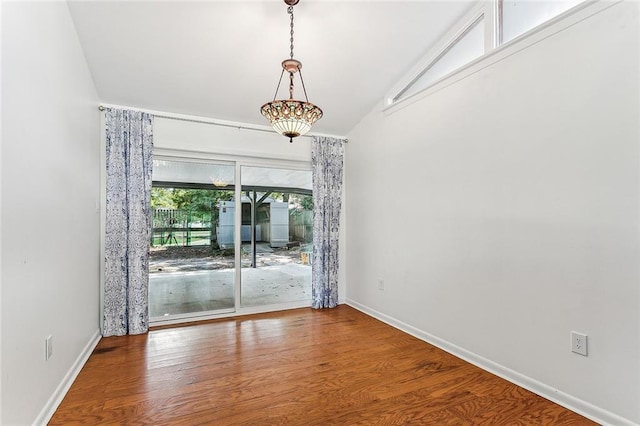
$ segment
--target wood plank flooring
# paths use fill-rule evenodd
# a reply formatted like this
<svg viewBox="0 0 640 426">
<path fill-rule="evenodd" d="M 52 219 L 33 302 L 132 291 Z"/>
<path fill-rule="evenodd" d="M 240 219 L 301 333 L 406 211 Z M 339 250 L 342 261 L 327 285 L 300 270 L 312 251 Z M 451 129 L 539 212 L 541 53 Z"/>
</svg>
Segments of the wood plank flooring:
<svg viewBox="0 0 640 426">
<path fill-rule="evenodd" d="M 51 420 L 50 425 L 134 424 L 171 425 L 402 425 L 411 424 L 442 425 L 590 425 L 595 423 L 347 306 L 330 310 L 301 309 L 227 319 L 154 330 L 146 335 L 104 338 L 98 345 Z"/>
</svg>

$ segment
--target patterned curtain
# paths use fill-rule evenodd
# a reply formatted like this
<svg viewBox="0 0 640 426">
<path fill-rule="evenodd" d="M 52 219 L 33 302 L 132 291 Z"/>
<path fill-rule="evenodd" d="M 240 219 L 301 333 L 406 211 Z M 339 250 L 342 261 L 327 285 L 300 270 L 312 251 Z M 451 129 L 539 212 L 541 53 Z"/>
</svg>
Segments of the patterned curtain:
<svg viewBox="0 0 640 426">
<path fill-rule="evenodd" d="M 317 309 L 324 308 L 332 308 L 338 305 L 338 270 L 339 266 L 338 249 L 343 173 L 343 159 L 344 141 L 339 139 L 324 137 L 314 137 L 312 143 L 312 161 L 313 195 L 314 208 L 313 213 L 313 245 L 312 278 L 312 307 Z"/>
<path fill-rule="evenodd" d="M 148 268 L 151 225 L 150 202 L 153 138 L 152 134 L 153 116 L 147 113 L 109 108 L 105 111 L 106 131 L 106 206 L 105 241 L 105 273 L 103 335 L 107 336 L 144 333 L 148 331 Z"/>
</svg>

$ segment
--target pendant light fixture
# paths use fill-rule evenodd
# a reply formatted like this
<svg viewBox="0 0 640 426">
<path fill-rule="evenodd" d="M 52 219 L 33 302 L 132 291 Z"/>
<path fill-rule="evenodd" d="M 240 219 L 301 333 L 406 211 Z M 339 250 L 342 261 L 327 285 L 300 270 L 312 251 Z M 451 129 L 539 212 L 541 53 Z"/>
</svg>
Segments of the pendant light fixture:
<svg viewBox="0 0 640 426">
<path fill-rule="evenodd" d="M 308 132 L 316 121 L 322 117 L 323 113 L 321 109 L 309 101 L 307 95 L 301 71 L 302 63 L 294 58 L 293 50 L 294 46 L 294 23 L 293 6 L 297 4 L 300 0 L 283 0 L 288 6 L 287 11 L 290 16 L 290 58 L 282 61 L 282 70 L 279 82 L 277 86 L 273 101 L 264 104 L 261 108 L 261 112 L 270 122 L 275 131 L 290 139 L 293 143 L 293 138 L 303 135 Z M 281 82 L 285 72 L 289 73 L 289 99 L 283 100 L 276 100 Z M 297 72 L 299 74 L 305 98 L 305 101 L 294 99 L 294 76 Z"/>
</svg>

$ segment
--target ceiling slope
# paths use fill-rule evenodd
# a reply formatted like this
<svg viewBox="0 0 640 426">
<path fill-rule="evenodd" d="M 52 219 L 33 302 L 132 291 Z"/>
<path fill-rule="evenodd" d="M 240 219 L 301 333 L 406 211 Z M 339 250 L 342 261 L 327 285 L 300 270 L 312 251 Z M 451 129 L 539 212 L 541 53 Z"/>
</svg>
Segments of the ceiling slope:
<svg viewBox="0 0 640 426">
<path fill-rule="evenodd" d="M 281 70 L 280 63 L 289 55 L 289 19 L 284 2 L 277 0 L 249 1 L 70 1 L 69 7 L 101 100 L 105 103 L 261 125 L 269 124 L 258 112 L 262 103 L 272 100 Z M 440 1 L 338 1 L 303 0 L 294 8 L 295 26 L 295 57 L 303 63 L 303 75 L 310 101 L 324 109 L 324 116 L 313 129 L 320 133 L 345 135 L 381 100 L 385 93 L 471 6 L 472 2 Z M 285 82 L 278 97 L 287 97 Z M 296 98 L 303 98 L 302 91 L 295 90 Z"/>
</svg>

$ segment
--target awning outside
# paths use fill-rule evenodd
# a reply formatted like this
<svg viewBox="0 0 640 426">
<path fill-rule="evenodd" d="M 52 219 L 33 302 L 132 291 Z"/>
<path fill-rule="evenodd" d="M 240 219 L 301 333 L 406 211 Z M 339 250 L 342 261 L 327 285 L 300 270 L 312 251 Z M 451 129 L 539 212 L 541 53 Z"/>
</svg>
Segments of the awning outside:
<svg viewBox="0 0 640 426">
<path fill-rule="evenodd" d="M 166 160 L 156 159 L 153 163 L 153 183 L 174 184 L 186 184 L 190 186 L 205 187 L 225 187 L 229 190 L 235 183 L 235 166 L 227 164 L 221 164 L 197 162 Z M 288 188 L 293 190 L 297 189 L 303 192 L 310 192 L 312 188 L 311 172 L 306 170 L 293 170 L 277 168 L 243 166 L 241 170 L 242 176 L 242 191 L 251 189 L 262 190 L 282 190 Z"/>
</svg>

